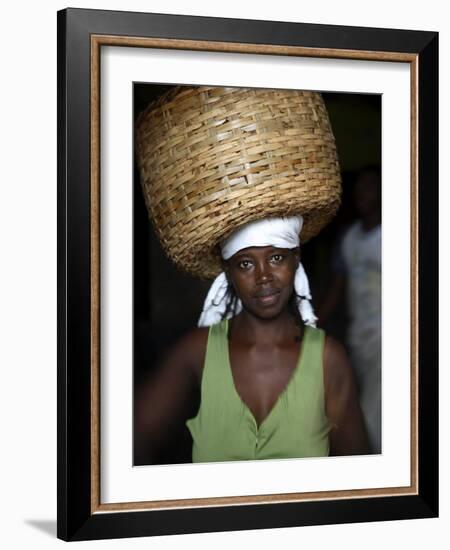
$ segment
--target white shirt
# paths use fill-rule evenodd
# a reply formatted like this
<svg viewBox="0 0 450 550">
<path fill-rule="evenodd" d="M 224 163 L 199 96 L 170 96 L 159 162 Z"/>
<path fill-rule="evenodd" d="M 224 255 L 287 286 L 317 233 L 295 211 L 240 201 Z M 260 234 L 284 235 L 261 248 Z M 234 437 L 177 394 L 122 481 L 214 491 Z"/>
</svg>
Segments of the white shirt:
<svg viewBox="0 0 450 550">
<path fill-rule="evenodd" d="M 373 357 L 374 353 L 379 353 L 381 344 L 381 224 L 368 231 L 363 230 L 362 224 L 358 221 L 349 228 L 343 239 L 342 246 L 342 253 L 346 268 L 348 305 L 352 320 L 350 328 L 350 342 L 353 348 L 357 347 L 360 353 Z"/>
</svg>

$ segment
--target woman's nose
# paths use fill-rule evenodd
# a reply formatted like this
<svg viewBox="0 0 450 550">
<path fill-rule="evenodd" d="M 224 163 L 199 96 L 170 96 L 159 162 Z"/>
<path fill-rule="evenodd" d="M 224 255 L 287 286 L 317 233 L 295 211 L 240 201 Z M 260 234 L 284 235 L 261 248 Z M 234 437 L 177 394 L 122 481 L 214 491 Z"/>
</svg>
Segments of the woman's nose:
<svg viewBox="0 0 450 550">
<path fill-rule="evenodd" d="M 256 282 L 258 283 L 262 283 L 270 281 L 272 278 L 272 274 L 270 268 L 270 267 L 267 263 L 263 262 L 258 262 L 256 265 Z"/>
</svg>

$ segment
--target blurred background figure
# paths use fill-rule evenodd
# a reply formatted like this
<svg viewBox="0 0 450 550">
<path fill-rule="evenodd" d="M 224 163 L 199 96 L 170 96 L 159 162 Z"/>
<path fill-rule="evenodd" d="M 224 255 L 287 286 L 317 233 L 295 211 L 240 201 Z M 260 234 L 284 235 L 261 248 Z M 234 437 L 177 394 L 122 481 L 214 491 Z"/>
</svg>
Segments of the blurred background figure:
<svg viewBox="0 0 450 550">
<path fill-rule="evenodd" d="M 346 231 L 336 247 L 332 264 L 334 275 L 332 282 L 319 310 L 319 321 L 322 326 L 333 315 L 340 302 L 342 295 L 346 294 L 348 313 L 350 317 L 347 338 L 347 342 L 357 380 L 360 401 L 366 424 L 373 453 L 381 453 L 381 173 L 378 167 L 370 166 L 361 170 L 356 179 L 353 190 L 354 205 L 358 218 Z"/>
</svg>

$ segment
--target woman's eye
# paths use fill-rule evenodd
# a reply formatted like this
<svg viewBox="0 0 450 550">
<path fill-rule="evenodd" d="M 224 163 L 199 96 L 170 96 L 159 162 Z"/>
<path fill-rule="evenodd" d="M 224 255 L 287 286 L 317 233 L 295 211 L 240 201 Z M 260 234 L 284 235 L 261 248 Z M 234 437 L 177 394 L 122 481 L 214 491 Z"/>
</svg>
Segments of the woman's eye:
<svg viewBox="0 0 450 550">
<path fill-rule="evenodd" d="M 248 260 L 241 260 L 238 265 L 241 269 L 247 269 L 251 266 L 251 262 Z"/>
<path fill-rule="evenodd" d="M 275 263 L 278 263 L 282 261 L 284 257 L 282 254 L 276 254 L 271 257 L 271 261 Z"/>
</svg>

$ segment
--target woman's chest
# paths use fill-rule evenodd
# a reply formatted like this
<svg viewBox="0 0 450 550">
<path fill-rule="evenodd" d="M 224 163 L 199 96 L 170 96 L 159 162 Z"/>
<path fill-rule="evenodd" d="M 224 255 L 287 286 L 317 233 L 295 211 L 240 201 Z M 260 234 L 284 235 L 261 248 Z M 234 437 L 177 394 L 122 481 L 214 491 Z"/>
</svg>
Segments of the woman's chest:
<svg viewBox="0 0 450 550">
<path fill-rule="evenodd" d="M 299 343 L 282 349 L 270 350 L 264 348 L 248 350 L 235 346 L 230 346 L 229 354 L 231 375 L 236 392 L 247 407 L 252 413 L 256 422 L 259 426 L 271 412 L 281 395 L 288 387 L 295 373 L 299 360 Z"/>
</svg>

